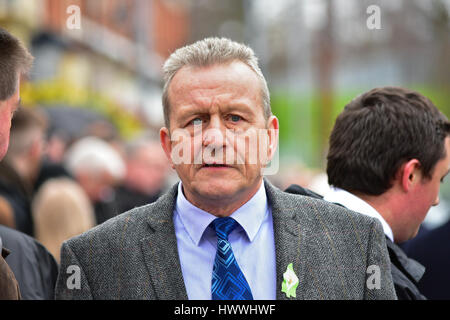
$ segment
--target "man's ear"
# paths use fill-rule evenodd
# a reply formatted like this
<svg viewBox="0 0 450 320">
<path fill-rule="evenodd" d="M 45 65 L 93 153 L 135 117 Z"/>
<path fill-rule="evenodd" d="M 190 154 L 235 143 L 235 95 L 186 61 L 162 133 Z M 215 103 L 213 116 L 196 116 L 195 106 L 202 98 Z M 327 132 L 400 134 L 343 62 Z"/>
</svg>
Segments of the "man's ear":
<svg viewBox="0 0 450 320">
<path fill-rule="evenodd" d="M 279 132 L 279 122 L 277 118 L 277 117 L 272 115 L 268 120 L 267 125 L 269 139 L 268 152 L 268 161 L 272 160 L 278 146 Z"/>
<path fill-rule="evenodd" d="M 160 129 L 160 139 L 161 145 L 167 157 L 172 168 L 175 169 L 172 159 L 171 152 L 172 154 L 172 143 L 169 130 L 165 127 L 164 127 Z"/>
<path fill-rule="evenodd" d="M 422 180 L 422 176 L 421 167 L 420 161 L 416 159 L 412 159 L 402 165 L 399 170 L 397 176 L 401 184 L 402 189 L 406 192 L 410 191 L 416 184 Z"/>
</svg>

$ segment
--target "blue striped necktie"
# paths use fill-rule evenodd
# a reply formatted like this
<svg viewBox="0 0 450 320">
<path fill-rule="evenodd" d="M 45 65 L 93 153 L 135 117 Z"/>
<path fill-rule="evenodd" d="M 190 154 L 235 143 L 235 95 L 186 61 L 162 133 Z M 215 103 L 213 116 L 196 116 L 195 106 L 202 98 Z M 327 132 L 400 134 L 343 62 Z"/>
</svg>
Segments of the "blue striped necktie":
<svg viewBox="0 0 450 320">
<path fill-rule="evenodd" d="M 212 276 L 212 300 L 253 300 L 252 293 L 243 273 L 240 268 L 236 260 L 230 244 L 228 240 L 228 237 L 232 230 L 237 226 L 237 222 L 232 218 L 227 217 L 223 218 L 217 218 L 212 222 L 212 226 L 215 230 L 218 238 L 217 249 Z"/>
</svg>

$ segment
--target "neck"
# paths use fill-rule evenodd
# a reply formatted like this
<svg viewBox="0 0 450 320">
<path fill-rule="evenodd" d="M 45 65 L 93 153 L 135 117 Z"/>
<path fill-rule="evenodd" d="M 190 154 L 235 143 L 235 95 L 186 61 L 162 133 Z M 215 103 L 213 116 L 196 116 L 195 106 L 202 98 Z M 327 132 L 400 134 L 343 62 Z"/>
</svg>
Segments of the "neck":
<svg viewBox="0 0 450 320">
<path fill-rule="evenodd" d="M 184 186 L 182 189 L 184 195 L 189 202 L 198 208 L 202 210 L 212 214 L 218 217 L 228 217 L 237 210 L 250 200 L 258 191 L 263 181 L 262 180 L 249 192 L 244 195 L 239 194 L 230 197 L 213 198 L 205 198 L 198 195 L 191 194 L 185 191 Z"/>
<path fill-rule="evenodd" d="M 393 201 L 393 197 L 390 192 L 386 192 L 381 195 L 376 196 L 363 194 L 354 194 L 363 200 L 373 207 L 383 218 L 392 230 L 395 240 L 398 235 L 396 231 L 396 226 L 394 216 L 395 207 L 393 207 L 396 201 Z"/>
</svg>

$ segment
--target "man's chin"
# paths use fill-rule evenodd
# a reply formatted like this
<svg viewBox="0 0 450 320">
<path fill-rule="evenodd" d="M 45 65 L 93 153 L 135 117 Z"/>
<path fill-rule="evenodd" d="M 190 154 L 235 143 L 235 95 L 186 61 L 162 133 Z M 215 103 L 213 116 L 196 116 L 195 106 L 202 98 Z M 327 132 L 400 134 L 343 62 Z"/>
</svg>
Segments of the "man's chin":
<svg viewBox="0 0 450 320">
<path fill-rule="evenodd" d="M 235 181 L 231 178 L 226 179 L 217 177 L 212 177 L 192 184 L 192 191 L 202 198 L 212 200 L 219 200 L 232 198 L 237 195 L 242 187 L 239 181 Z"/>
<path fill-rule="evenodd" d="M 222 186 L 212 184 L 212 185 L 207 186 L 203 186 L 197 190 L 197 193 L 202 197 L 206 199 L 213 200 L 221 200 L 229 198 L 232 198 L 236 193 L 235 189 L 233 188 L 229 188 Z"/>
</svg>

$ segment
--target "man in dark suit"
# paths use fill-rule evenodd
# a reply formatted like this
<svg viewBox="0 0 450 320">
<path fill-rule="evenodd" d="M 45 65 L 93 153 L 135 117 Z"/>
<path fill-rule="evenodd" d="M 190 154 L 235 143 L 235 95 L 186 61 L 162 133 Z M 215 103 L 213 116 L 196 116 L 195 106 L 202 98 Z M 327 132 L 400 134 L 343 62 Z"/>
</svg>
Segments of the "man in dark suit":
<svg viewBox="0 0 450 320">
<path fill-rule="evenodd" d="M 5 259 L 13 272 L 16 279 L 19 285 L 22 300 L 54 300 L 54 289 L 56 282 L 58 271 L 58 267 L 54 258 L 43 245 L 33 238 L 19 231 L 0 225 L 0 235 L 4 246 L 8 248 L 11 252 Z"/>
<path fill-rule="evenodd" d="M 13 204 L 16 197 L 1 197 L 0 222 L 0 261 L 0 299 L 52 299 L 54 295 L 54 289 L 57 273 L 57 265 L 52 255 L 39 243 L 34 239 L 18 231 L 8 228 L 2 224 L 15 226 L 15 221 L 12 209 L 18 208 Z M 20 103 L 20 77 L 30 69 L 33 59 L 21 42 L 5 30 L 0 28 L 0 60 L 2 67 L 0 71 L 0 161 L 5 155 L 8 149 L 8 154 L 0 166 L 3 170 L 6 161 L 21 152 L 24 157 L 31 157 L 25 150 L 31 149 L 34 144 L 34 140 L 38 139 L 41 128 L 36 122 L 40 123 L 40 119 L 36 119 L 34 114 L 30 111 L 23 109 L 16 113 Z M 10 183 L 1 179 L 0 193 L 4 195 L 3 191 L 12 196 L 15 190 L 17 174 L 8 170 L 8 175 L 0 175 Z M 38 163 L 35 158 L 24 160 L 15 158 L 14 165 L 20 166 L 21 172 L 30 174 Z M 39 128 L 37 133 L 34 129 L 37 125 Z M 10 136 L 11 122 L 12 126 L 11 141 Z"/>
<path fill-rule="evenodd" d="M 31 66 L 33 59 L 27 50 L 20 41 L 5 30 L 0 27 L 0 59 L 1 63 L 0 78 L 0 161 L 4 157 L 8 149 L 11 123 L 12 116 L 19 106 L 20 98 L 20 79 L 22 75 L 27 73 Z M 0 257 L 0 296 L 5 299 L 15 299 L 20 298 L 18 286 L 13 274 L 4 259 L 10 252 L 4 249 L 0 244 L 0 251 L 2 254 Z M 5 223 L 7 224 L 12 223 L 13 219 L 12 215 L 4 216 L 0 214 L 0 224 Z"/>
<path fill-rule="evenodd" d="M 263 170 L 273 158 L 278 142 L 278 120 L 271 112 L 267 85 L 251 49 L 228 39 L 208 38 L 178 50 L 171 55 L 164 65 L 165 81 L 163 100 L 166 126 L 160 130 L 161 143 L 170 163 L 182 180 L 155 203 L 134 209 L 110 220 L 88 232 L 64 243 L 61 250 L 61 266 L 56 289 L 56 299 L 212 299 L 219 300 L 254 299 L 395 299 L 384 236 L 378 221 L 316 199 L 287 194 L 279 190 L 263 179 Z"/>
<path fill-rule="evenodd" d="M 398 298 L 408 300 L 425 299 L 416 286 L 424 272 L 424 267 L 408 257 L 396 243 L 401 243 L 415 236 L 430 207 L 439 203 L 439 187 L 450 168 L 450 125 L 447 119 L 433 104 L 430 100 L 416 92 L 402 88 L 386 87 L 374 89 L 357 97 L 349 103 L 338 117 L 330 136 L 327 171 L 331 191 L 324 195 L 325 200 L 341 205 L 352 210 L 378 219 L 382 224 L 391 261 L 392 276 Z M 286 191 L 294 193 L 317 197 L 299 186 L 292 186 Z"/>
</svg>

